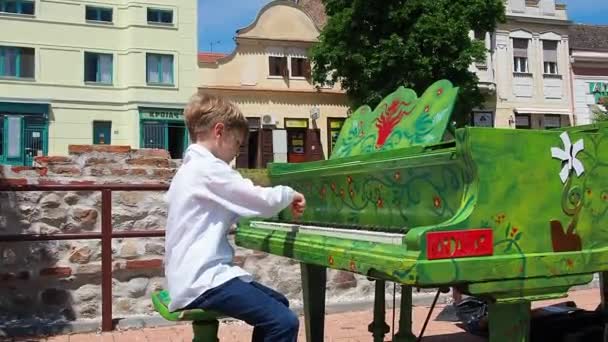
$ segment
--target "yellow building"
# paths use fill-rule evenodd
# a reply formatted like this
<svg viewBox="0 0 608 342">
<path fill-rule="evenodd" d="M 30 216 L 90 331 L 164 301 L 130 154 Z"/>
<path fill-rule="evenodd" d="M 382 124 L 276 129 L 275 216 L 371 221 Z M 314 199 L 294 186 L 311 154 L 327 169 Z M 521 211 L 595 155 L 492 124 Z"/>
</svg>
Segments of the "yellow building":
<svg viewBox="0 0 608 342">
<path fill-rule="evenodd" d="M 175 157 L 180 155 L 187 140 L 182 120 L 182 110 L 189 97 L 196 91 L 197 63 L 197 2 L 193 0 L 97 0 L 93 1 L 59 0 L 0 0 L 0 130 L 0 163 L 30 164 L 34 156 L 45 154 L 66 155 L 68 144 L 122 144 L 134 146 L 168 148 Z"/>
<path fill-rule="evenodd" d="M 311 83 L 308 50 L 317 41 L 320 31 L 308 14 L 292 1 L 274 1 L 262 8 L 254 22 L 247 27 L 236 31 L 236 49 L 229 55 L 219 58 L 211 58 L 207 55 L 199 60 L 200 72 L 199 79 L 201 83 L 200 90 L 224 96 L 237 104 L 250 121 L 250 138 L 236 162 L 237 167 L 264 167 L 268 161 L 280 162 L 284 161 L 295 162 L 325 158 L 330 154 L 332 145 L 347 114 L 348 108 L 346 94 L 337 87 L 316 89 Z"/>
</svg>

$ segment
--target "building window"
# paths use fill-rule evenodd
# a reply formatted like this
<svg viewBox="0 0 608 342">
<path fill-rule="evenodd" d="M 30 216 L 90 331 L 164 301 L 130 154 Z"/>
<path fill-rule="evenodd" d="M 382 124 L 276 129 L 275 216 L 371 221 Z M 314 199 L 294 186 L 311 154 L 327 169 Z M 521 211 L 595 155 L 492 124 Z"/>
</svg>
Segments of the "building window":
<svg viewBox="0 0 608 342">
<path fill-rule="evenodd" d="M 34 48 L 6 47 L 0 46 L 0 77 L 32 78 L 34 78 L 35 73 L 35 69 Z"/>
<path fill-rule="evenodd" d="M 543 43 L 543 50 L 544 70 L 544 74 L 554 75 L 558 74 L 557 61 L 558 63 L 557 55 L 557 51 L 558 41 L 549 41 L 545 40 Z"/>
<path fill-rule="evenodd" d="M 514 67 L 514 73 L 529 73 L 528 64 L 528 39 L 519 39 L 515 38 L 517 39 L 513 39 L 513 45 Z"/>
<path fill-rule="evenodd" d="M 291 57 L 291 76 L 294 77 L 310 77 L 311 70 L 310 67 L 310 63 L 308 59 L 307 58 L 295 57 Z"/>
<path fill-rule="evenodd" d="M 561 119 L 560 115 L 544 115 L 544 128 L 547 129 L 557 128 L 561 127 Z"/>
<path fill-rule="evenodd" d="M 147 21 L 150 23 L 155 23 L 172 24 L 173 22 L 173 11 L 171 10 L 165 10 L 148 8 L 147 11 Z"/>
<path fill-rule="evenodd" d="M 19 14 L 34 15 L 35 9 L 35 2 L 31 0 L 0 0 L 0 12 Z"/>
<path fill-rule="evenodd" d="M 270 56 L 269 59 L 269 75 L 272 76 L 283 76 L 283 77 L 287 76 L 287 59 L 286 57 L 282 57 Z"/>
<path fill-rule="evenodd" d="M 85 82 L 101 83 L 106 84 L 111 84 L 113 76 L 113 56 L 110 54 L 105 54 L 85 52 Z"/>
<path fill-rule="evenodd" d="M 90 21 L 111 22 L 113 21 L 113 12 L 112 8 L 107 8 L 90 6 L 86 6 L 86 20 Z"/>
<path fill-rule="evenodd" d="M 516 129 L 530 129 L 531 127 L 531 120 L 530 115 L 515 115 L 515 123 Z"/>
<path fill-rule="evenodd" d="M 93 144 L 98 145 L 105 145 L 103 144 L 111 145 L 111 133 L 112 121 L 93 121 Z"/>
<path fill-rule="evenodd" d="M 473 115 L 473 126 L 478 127 L 493 127 L 494 125 L 493 113 L 491 112 L 474 112 Z"/>
<path fill-rule="evenodd" d="M 152 84 L 173 85 L 174 81 L 173 72 L 173 55 L 151 54 L 147 54 L 147 83 Z"/>
</svg>

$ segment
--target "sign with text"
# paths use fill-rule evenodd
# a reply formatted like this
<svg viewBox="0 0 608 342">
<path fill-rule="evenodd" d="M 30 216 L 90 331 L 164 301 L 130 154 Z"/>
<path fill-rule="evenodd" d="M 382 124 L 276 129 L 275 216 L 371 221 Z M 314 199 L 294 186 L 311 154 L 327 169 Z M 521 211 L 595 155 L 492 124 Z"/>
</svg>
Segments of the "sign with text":
<svg viewBox="0 0 608 342">
<path fill-rule="evenodd" d="M 591 94 L 594 95 L 596 104 L 600 104 L 600 100 L 604 97 L 608 97 L 608 82 L 590 82 L 589 85 Z"/>
<path fill-rule="evenodd" d="M 140 118 L 146 120 L 151 120 L 172 121 L 178 121 L 183 122 L 183 111 L 178 109 L 140 109 Z"/>
<path fill-rule="evenodd" d="M 285 119 L 285 127 L 288 128 L 308 128 L 308 119 Z"/>
</svg>

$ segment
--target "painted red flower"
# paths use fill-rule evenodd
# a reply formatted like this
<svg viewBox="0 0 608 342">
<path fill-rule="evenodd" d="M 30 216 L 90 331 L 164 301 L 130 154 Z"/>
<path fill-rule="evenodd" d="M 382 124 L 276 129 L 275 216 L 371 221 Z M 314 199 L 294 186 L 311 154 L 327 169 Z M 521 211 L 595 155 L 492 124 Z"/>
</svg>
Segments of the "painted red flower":
<svg viewBox="0 0 608 342">
<path fill-rule="evenodd" d="M 332 183 L 331 186 L 332 191 L 334 191 L 335 193 L 336 187 L 335 183 Z"/>
<path fill-rule="evenodd" d="M 334 259 L 333 256 L 330 255 L 328 259 L 328 263 L 331 265 L 335 264 L 334 263 Z"/>
<path fill-rule="evenodd" d="M 566 262 L 568 268 L 572 268 L 574 265 L 574 263 L 572 259 L 567 259 Z"/>
<path fill-rule="evenodd" d="M 356 264 L 354 260 L 351 260 L 349 266 L 350 270 L 354 272 L 356 271 Z"/>
<path fill-rule="evenodd" d="M 347 183 L 349 184 L 353 183 L 351 182 L 353 181 L 351 176 L 347 176 Z"/>
<path fill-rule="evenodd" d="M 436 208 L 440 208 L 442 204 L 442 201 L 440 197 L 439 196 L 435 196 L 433 200 L 434 207 Z"/>
<path fill-rule="evenodd" d="M 500 213 L 495 216 L 495 222 L 498 224 L 502 224 L 504 221 L 506 217 L 506 215 L 504 213 Z"/>
<path fill-rule="evenodd" d="M 444 88 L 439 88 L 437 92 L 437 95 L 440 96 L 441 96 L 444 90 L 442 89 Z"/>
<path fill-rule="evenodd" d="M 385 104 L 385 109 L 383 113 L 378 118 L 376 122 L 376 127 L 378 130 L 378 137 L 376 143 L 376 148 L 382 147 L 392 132 L 394 128 L 401 120 L 405 116 L 409 115 L 411 113 L 404 110 L 398 111 L 400 105 L 409 105 L 409 103 L 402 101 L 394 100 L 389 106 Z"/>
<path fill-rule="evenodd" d="M 376 203 L 378 208 L 383 208 L 383 203 L 384 205 L 383 199 L 380 197 L 379 197 Z"/>
<path fill-rule="evenodd" d="M 351 189 L 349 193 L 351 198 L 354 197 L 355 197 L 355 192 Z"/>
<path fill-rule="evenodd" d="M 428 105 L 426 105 L 424 111 L 428 113 L 430 109 L 430 106 Z"/>
<path fill-rule="evenodd" d="M 343 197 L 345 196 L 345 192 L 344 189 L 340 189 L 340 196 Z"/>
<path fill-rule="evenodd" d="M 518 232 L 518 228 L 516 227 L 512 227 L 510 235 L 512 237 L 514 237 L 517 232 Z"/>
<path fill-rule="evenodd" d="M 395 180 L 399 181 L 401 177 L 401 175 L 399 171 L 395 172 L 394 176 Z"/>
</svg>

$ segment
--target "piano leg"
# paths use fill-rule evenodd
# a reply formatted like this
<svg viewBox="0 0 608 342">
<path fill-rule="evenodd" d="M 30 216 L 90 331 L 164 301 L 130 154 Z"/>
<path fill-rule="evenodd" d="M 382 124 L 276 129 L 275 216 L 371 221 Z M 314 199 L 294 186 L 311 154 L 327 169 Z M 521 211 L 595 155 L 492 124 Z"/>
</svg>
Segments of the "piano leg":
<svg viewBox="0 0 608 342">
<path fill-rule="evenodd" d="M 302 285 L 304 306 L 305 326 L 306 342 L 313 342 L 324 341 L 325 296 L 326 284 L 326 268 L 319 266 L 309 264 L 301 263 Z"/>
<path fill-rule="evenodd" d="M 604 312 L 604 313 L 608 312 L 608 272 L 601 272 L 600 275 L 600 282 L 601 308 Z M 608 324 L 605 324 L 604 329 L 603 338 L 603 342 L 608 342 Z"/>
<path fill-rule="evenodd" d="M 403 285 L 401 287 L 400 317 L 399 318 L 399 330 L 395 336 L 393 342 L 412 342 L 416 341 L 416 336 L 412 332 L 412 287 Z"/>
<path fill-rule="evenodd" d="M 491 303 L 488 308 L 489 322 L 489 342 L 528 342 L 530 333 L 530 316 L 531 302 L 520 302 L 518 303 Z"/>
<path fill-rule="evenodd" d="M 368 331 L 372 333 L 373 339 L 374 342 L 383 342 L 385 334 L 390 331 L 390 327 L 386 324 L 385 319 L 385 281 L 379 279 L 375 281 L 374 311 L 374 318 L 372 323 L 368 327 Z"/>
</svg>

